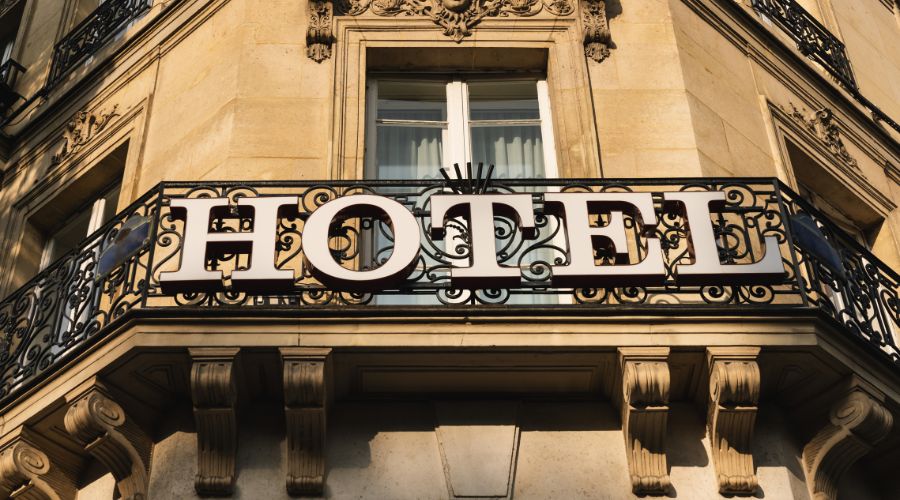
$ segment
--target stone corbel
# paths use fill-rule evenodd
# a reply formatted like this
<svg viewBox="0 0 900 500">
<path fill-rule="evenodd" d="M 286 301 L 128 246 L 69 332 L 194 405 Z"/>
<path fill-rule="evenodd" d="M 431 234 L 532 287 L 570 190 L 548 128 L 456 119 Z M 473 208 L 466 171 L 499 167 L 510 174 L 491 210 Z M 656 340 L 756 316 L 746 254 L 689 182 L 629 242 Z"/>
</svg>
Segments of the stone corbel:
<svg viewBox="0 0 900 500">
<path fill-rule="evenodd" d="M 320 63 L 326 59 L 330 58 L 334 41 L 332 25 L 334 6 L 332 0 L 308 0 L 308 26 L 306 39 L 307 45 L 307 54 L 310 59 Z"/>
<path fill-rule="evenodd" d="M 668 364 L 669 349 L 664 347 L 649 347 L 645 348 L 619 348 L 619 357 L 623 389 L 622 418 L 628 464 L 634 493 L 640 495 L 666 495 L 671 488 L 665 449 L 665 440 L 669 407 L 670 375 Z"/>
<path fill-rule="evenodd" d="M 604 0 L 582 0 L 581 5 L 582 17 L 583 41 L 586 58 L 587 57 L 599 63 L 605 60 L 610 54 L 611 34 L 609 29 L 606 11 L 606 5 Z"/>
<path fill-rule="evenodd" d="M 864 382 L 854 379 L 846 392 L 832 408 L 828 424 L 816 434 L 803 450 L 802 459 L 810 495 L 813 500 L 832 500 L 837 498 L 837 487 L 841 477 L 853 464 L 872 450 L 874 446 L 886 437 L 892 428 L 893 417 L 883 404 L 884 395 Z"/>
<path fill-rule="evenodd" d="M 122 407 L 114 400 L 107 388 L 95 380 L 87 389 L 72 398 L 64 418 L 64 425 L 67 432 L 90 454 L 109 470 L 115 479 L 120 498 L 136 500 L 147 498 L 149 463 L 152 441 L 126 414 Z"/>
<path fill-rule="evenodd" d="M 720 493 L 727 495 L 752 495 L 757 489 L 758 483 L 750 447 L 758 408 L 760 389 L 760 371 L 756 360 L 761 349 L 754 347 L 707 348 L 710 394 L 707 423 L 713 457 Z"/>
<path fill-rule="evenodd" d="M 188 350 L 192 359 L 191 378 L 191 391 L 198 443 L 198 467 L 195 479 L 195 489 L 199 496 L 230 496 L 233 492 L 235 477 L 235 458 L 237 446 L 237 421 L 236 414 L 237 392 L 235 366 L 239 348 L 192 348 Z"/>
<path fill-rule="evenodd" d="M 288 493 L 293 496 L 322 496 L 324 489 L 325 463 L 327 379 L 327 362 L 331 349 L 289 347 L 280 349 L 282 359 L 287 441 L 288 465 L 286 483 Z"/>
<path fill-rule="evenodd" d="M 0 498 L 6 498 L 52 500 L 75 498 L 77 491 L 72 481 L 48 455 L 54 452 L 49 449 L 45 450 L 40 440 L 26 428 L 21 428 L 16 437 L 6 444 L 0 452 Z"/>
</svg>

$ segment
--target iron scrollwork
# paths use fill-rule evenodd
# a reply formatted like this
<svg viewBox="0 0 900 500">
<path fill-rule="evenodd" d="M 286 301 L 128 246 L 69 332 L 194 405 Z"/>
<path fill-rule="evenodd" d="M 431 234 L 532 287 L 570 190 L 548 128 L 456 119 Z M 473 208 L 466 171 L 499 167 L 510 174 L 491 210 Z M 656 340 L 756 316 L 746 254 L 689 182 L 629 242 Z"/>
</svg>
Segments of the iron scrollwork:
<svg viewBox="0 0 900 500">
<path fill-rule="evenodd" d="M 656 309 L 669 311 L 683 307 L 740 314 L 769 308 L 816 309 L 850 335 L 900 367 L 900 348 L 895 337 L 900 328 L 900 276 L 777 180 L 766 179 L 506 180 L 489 182 L 470 171 L 467 179 L 392 181 L 337 181 L 164 183 L 149 192 L 70 252 L 0 303 L 0 401 L 15 395 L 110 331 L 133 310 L 151 308 L 173 311 L 177 309 L 255 308 L 278 309 L 436 305 L 463 309 L 519 306 L 556 308 L 560 314 L 581 314 L 587 308 L 609 308 L 629 314 Z M 333 199 L 356 194 L 388 196 L 407 208 L 419 223 L 421 250 L 416 265 L 403 282 L 371 293 L 331 289 L 316 280 L 303 263 L 303 227 L 310 213 Z M 228 286 L 231 271 L 249 266 L 249 254 L 207 254 L 207 268 L 224 272 L 224 290 L 171 294 L 163 293 L 158 280 L 160 273 L 178 268 L 183 240 L 183 222 L 171 213 L 172 198 L 228 198 L 231 209 L 214 214 L 209 224 L 212 231 L 251 231 L 252 215 L 238 209 L 237 201 L 244 196 L 298 196 L 299 210 L 282 214 L 277 228 L 276 268 L 295 270 L 293 288 L 265 293 L 238 292 Z M 606 264 L 640 261 L 646 254 L 646 237 L 660 239 L 667 276 L 658 286 L 574 288 L 553 287 L 552 266 L 567 264 L 568 244 L 562 218 L 543 204 L 547 192 L 650 192 L 659 224 L 645 227 L 635 214 L 624 213 L 625 228 L 629 235 L 627 252 L 595 248 L 595 263 Z M 467 265 L 472 247 L 465 217 L 447 219 L 444 240 L 431 238 L 430 197 L 444 193 L 530 193 L 538 237 L 526 239 L 512 219 L 498 214 L 494 220 L 498 263 L 521 269 L 521 279 L 516 287 L 492 289 L 455 289 L 450 282 L 451 268 Z M 721 262 L 738 264 L 760 261 L 766 237 L 775 237 L 786 274 L 778 283 L 690 286 L 677 282 L 675 268 L 693 262 L 688 223 L 677 205 L 664 202 L 664 191 L 724 191 L 726 200 L 711 216 Z M 393 237 L 390 225 L 370 215 L 336 220 L 329 236 L 334 259 L 350 270 L 379 267 L 392 253 Z M 147 229 L 131 240 L 121 234 L 149 224 Z M 609 214 L 594 214 L 592 224 L 607 224 Z M 101 263 L 101 256 L 113 254 L 119 257 Z M 801 235 L 799 223 L 805 224 L 807 233 Z"/>
<path fill-rule="evenodd" d="M 751 4 L 753 8 L 773 21 L 793 39 L 801 53 L 819 64 L 840 83 L 849 89 L 857 90 L 857 85 L 843 43 L 836 38 L 831 32 L 810 14 L 795 0 L 752 0 Z"/>
</svg>

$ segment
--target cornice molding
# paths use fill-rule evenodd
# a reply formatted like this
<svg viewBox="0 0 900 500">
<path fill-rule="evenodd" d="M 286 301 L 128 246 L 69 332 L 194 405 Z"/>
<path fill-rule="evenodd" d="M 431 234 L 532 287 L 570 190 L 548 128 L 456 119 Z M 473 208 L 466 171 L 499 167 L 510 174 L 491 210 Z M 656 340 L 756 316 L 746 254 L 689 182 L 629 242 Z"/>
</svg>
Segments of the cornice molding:
<svg viewBox="0 0 900 500">
<path fill-rule="evenodd" d="M 572 0 L 310 0 L 308 5 L 307 54 L 310 59 L 321 62 L 331 57 L 332 47 L 336 40 L 333 31 L 333 16 L 359 16 L 368 12 L 379 17 L 423 17 L 429 19 L 442 30 L 443 34 L 457 43 L 472 35 L 472 31 L 484 18 L 531 17 L 545 11 L 557 17 L 568 16 L 576 10 Z M 603 0 L 587 0 L 596 3 L 603 4 Z"/>
</svg>

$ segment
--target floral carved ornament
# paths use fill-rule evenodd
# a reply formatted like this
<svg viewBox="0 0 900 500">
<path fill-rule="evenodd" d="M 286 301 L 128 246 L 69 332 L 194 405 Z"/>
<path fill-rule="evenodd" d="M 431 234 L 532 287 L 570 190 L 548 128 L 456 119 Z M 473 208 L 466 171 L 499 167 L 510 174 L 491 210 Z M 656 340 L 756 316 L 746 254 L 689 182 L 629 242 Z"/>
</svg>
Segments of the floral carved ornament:
<svg viewBox="0 0 900 500">
<path fill-rule="evenodd" d="M 472 34 L 472 29 L 485 18 L 518 16 L 523 17 L 533 16 L 545 10 L 555 16 L 568 16 L 576 10 L 572 0 L 334 0 L 309 0 L 309 21 L 307 35 L 307 55 L 317 63 L 329 58 L 335 38 L 333 34 L 332 23 L 334 15 L 358 16 L 367 12 L 383 17 L 421 16 L 430 18 L 449 38 L 458 43 Z M 606 43 L 609 39 L 605 13 L 605 2 L 601 0 L 583 0 L 586 55 L 600 62 L 609 53 Z"/>
</svg>

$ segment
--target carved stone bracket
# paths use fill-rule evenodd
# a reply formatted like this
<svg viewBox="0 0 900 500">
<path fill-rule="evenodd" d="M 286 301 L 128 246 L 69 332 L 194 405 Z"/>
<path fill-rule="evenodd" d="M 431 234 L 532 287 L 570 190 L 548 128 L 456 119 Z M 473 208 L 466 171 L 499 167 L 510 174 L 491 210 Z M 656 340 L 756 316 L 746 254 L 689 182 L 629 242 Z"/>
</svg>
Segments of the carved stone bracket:
<svg viewBox="0 0 900 500">
<path fill-rule="evenodd" d="M 832 110 L 828 108 L 823 108 L 811 113 L 804 110 L 799 109 L 791 103 L 791 110 L 783 110 L 807 131 L 818 139 L 830 152 L 837 160 L 854 169 L 859 169 L 858 162 L 848 151 L 842 139 L 840 129 L 834 120 L 834 115 Z"/>
<path fill-rule="evenodd" d="M 188 350 L 192 359 L 191 378 L 191 391 L 198 443 L 198 470 L 195 480 L 195 491 L 202 496 L 230 496 L 233 491 L 235 479 L 235 458 L 237 446 L 237 423 L 235 407 L 237 400 L 235 369 L 236 358 L 240 348 L 192 348 Z"/>
<path fill-rule="evenodd" d="M 77 491 L 73 483 L 47 455 L 53 451 L 44 451 L 37 435 L 32 434 L 28 429 L 22 428 L 13 440 L 6 444 L 0 453 L 0 497 L 5 498 L 30 499 L 60 499 L 75 498 Z"/>
<path fill-rule="evenodd" d="M 280 348 L 282 358 L 287 440 L 288 468 L 286 482 L 287 491 L 290 495 L 321 496 L 324 490 L 325 464 L 326 416 L 327 386 L 326 388 L 327 362 L 331 349 L 303 348 Z"/>
<path fill-rule="evenodd" d="M 340 0 L 335 4 L 325 0 L 311 0 L 309 4 L 309 26 L 307 34 L 307 45 L 308 57 L 318 62 L 330 57 L 334 38 L 331 24 L 334 15 L 358 16 L 366 12 L 383 17 L 423 16 L 428 18 L 443 30 L 444 34 L 458 43 L 472 34 L 472 29 L 484 19 L 494 17 L 531 17 L 545 10 L 555 16 L 566 16 L 574 12 L 574 6 L 571 0 Z"/>
<path fill-rule="evenodd" d="M 137 500 L 147 498 L 149 462 L 152 443 L 148 436 L 128 417 L 122 407 L 114 401 L 108 390 L 102 385 L 96 382 L 85 391 L 73 399 L 64 417 L 65 430 L 88 452 L 109 470 L 115 479 L 120 498 Z"/>
<path fill-rule="evenodd" d="M 663 495 L 668 493 L 671 487 L 665 450 L 666 427 L 669 408 L 670 376 L 668 364 L 669 348 L 619 348 L 619 357 L 623 390 L 622 413 L 623 429 L 626 442 L 626 450 L 634 494 L 645 495 Z"/>
<path fill-rule="evenodd" d="M 60 151 L 52 158 L 53 164 L 57 164 L 69 158 L 89 142 L 110 123 L 113 118 L 120 116 L 117 112 L 118 105 L 114 105 L 108 112 L 103 111 L 91 112 L 84 110 L 77 112 L 73 118 L 68 122 L 63 133 L 63 137 L 64 143 Z"/>
<path fill-rule="evenodd" d="M 582 25 L 584 36 L 584 48 L 586 57 L 590 58 L 599 63 L 605 60 L 610 54 L 610 49 L 611 35 L 606 14 L 606 5 L 604 0 L 582 0 L 581 6 L 582 16 Z"/>
<path fill-rule="evenodd" d="M 332 29 L 333 8 L 333 4 L 331 0 L 309 0 L 308 7 L 307 54 L 309 58 L 319 63 L 330 57 L 334 40 Z"/>
<path fill-rule="evenodd" d="M 707 422 L 712 452 L 720 493 L 728 495 L 752 495 L 758 487 L 750 446 L 758 408 L 760 389 L 760 372 L 756 359 L 761 349 L 754 347 L 732 347 L 728 348 L 707 348 L 710 396 Z"/>
<path fill-rule="evenodd" d="M 829 423 L 815 435 L 803 449 L 802 460 L 812 500 L 832 500 L 837 498 L 837 487 L 841 477 L 854 463 L 872 450 L 874 446 L 887 436 L 893 426 L 893 417 L 883 404 L 884 395 L 861 381 L 853 380 L 846 393 L 831 410 Z"/>
</svg>

